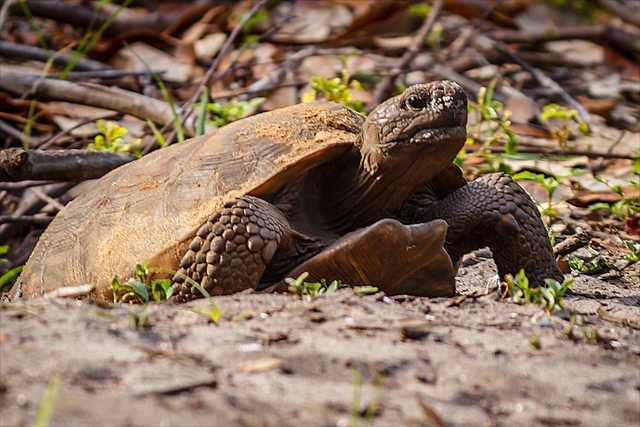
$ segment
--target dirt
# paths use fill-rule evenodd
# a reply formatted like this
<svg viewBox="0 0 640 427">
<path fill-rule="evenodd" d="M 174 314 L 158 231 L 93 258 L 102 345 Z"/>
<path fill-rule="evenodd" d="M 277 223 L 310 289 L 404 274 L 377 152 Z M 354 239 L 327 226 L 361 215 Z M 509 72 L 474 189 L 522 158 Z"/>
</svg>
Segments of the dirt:
<svg viewBox="0 0 640 427">
<path fill-rule="evenodd" d="M 61 379 L 55 399 L 44 399 L 52 405 L 51 425 L 347 425 L 355 423 L 377 425 L 640 425 L 640 282 L 633 278 L 607 282 L 581 275 L 564 299 L 565 309 L 549 315 L 541 307 L 502 300 L 497 281 L 489 277 L 495 266 L 480 255 L 468 257 L 458 277 L 459 297 L 434 299 L 375 295 L 359 296 L 348 288 L 304 302 L 291 295 L 245 293 L 215 298 L 223 316 L 218 325 L 198 309 L 210 305 L 205 299 L 182 305 L 167 303 L 149 305 L 148 327 L 141 331 L 133 327 L 134 312 L 139 317 L 144 307 L 112 304 L 101 306 L 92 300 L 40 299 L 18 305 L 4 305 L 0 313 L 0 425 L 33 425 L 52 377 Z M 571 322 L 571 315 L 580 315 L 583 326 Z"/>
</svg>

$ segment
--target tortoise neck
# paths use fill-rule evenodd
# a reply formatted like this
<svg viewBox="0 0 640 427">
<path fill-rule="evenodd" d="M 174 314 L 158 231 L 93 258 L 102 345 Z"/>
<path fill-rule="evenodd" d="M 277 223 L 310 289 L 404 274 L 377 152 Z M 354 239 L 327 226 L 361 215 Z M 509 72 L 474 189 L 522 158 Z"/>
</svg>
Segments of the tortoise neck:
<svg viewBox="0 0 640 427">
<path fill-rule="evenodd" d="M 362 155 L 355 147 L 347 158 L 335 166 L 325 181 L 329 187 L 327 196 L 322 199 L 328 202 L 324 215 L 331 228 L 341 233 L 348 232 L 372 223 L 383 218 L 395 218 L 406 202 L 429 177 L 422 177 L 421 168 L 417 159 L 406 159 L 402 162 L 398 161 L 391 165 L 371 167 L 371 164 L 380 164 L 368 161 L 368 157 Z"/>
</svg>

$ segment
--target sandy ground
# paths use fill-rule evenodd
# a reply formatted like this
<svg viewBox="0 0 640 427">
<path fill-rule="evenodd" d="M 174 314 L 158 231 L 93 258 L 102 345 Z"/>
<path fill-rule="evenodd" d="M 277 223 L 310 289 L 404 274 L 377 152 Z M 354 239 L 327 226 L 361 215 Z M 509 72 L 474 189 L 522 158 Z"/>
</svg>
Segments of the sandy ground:
<svg viewBox="0 0 640 427">
<path fill-rule="evenodd" d="M 500 301 L 500 292 L 487 276 L 494 270 L 491 260 L 462 268 L 457 282 L 461 297 L 438 299 L 357 295 L 349 288 L 305 302 L 290 295 L 244 294 L 215 298 L 223 317 L 217 326 L 195 308 L 208 306 L 206 299 L 183 305 L 167 303 L 150 305 L 149 326 L 143 332 L 133 328 L 132 313 L 140 313 L 143 307 L 122 305 L 99 306 L 91 300 L 37 300 L 21 305 L 4 305 L 0 313 L 0 425 L 32 425 L 41 406 L 46 387 L 53 377 L 60 380 L 50 425 L 356 425 L 479 425 L 590 425 L 640 425 L 640 284 L 632 279 L 610 283 L 582 275 L 565 298 L 566 310 L 549 316 L 541 307 Z M 570 314 L 579 314 L 586 325 L 571 327 Z M 530 341 L 539 342 L 539 350 Z"/>
</svg>

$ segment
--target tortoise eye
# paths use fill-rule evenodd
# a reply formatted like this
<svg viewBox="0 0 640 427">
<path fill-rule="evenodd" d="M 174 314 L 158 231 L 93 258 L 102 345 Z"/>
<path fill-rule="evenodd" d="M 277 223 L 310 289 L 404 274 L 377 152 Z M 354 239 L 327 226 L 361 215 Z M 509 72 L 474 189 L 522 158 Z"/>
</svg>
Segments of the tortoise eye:
<svg viewBox="0 0 640 427">
<path fill-rule="evenodd" d="M 406 102 L 407 107 L 418 110 L 424 108 L 426 104 L 426 100 L 423 98 L 419 96 L 415 95 L 410 95 Z"/>
</svg>

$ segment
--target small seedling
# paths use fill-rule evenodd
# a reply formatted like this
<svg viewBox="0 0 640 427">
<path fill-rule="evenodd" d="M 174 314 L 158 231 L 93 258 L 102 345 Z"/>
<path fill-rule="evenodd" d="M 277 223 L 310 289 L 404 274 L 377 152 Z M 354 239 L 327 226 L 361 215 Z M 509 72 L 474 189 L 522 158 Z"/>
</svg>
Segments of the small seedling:
<svg viewBox="0 0 640 427">
<path fill-rule="evenodd" d="M 528 339 L 528 341 L 532 346 L 534 349 L 539 350 L 542 348 L 541 340 L 539 336 L 538 335 L 534 335 Z"/>
<path fill-rule="evenodd" d="M 558 104 L 552 103 L 543 107 L 541 115 L 541 120 L 546 122 L 553 118 L 560 121 L 560 125 L 552 130 L 554 138 L 559 142 L 560 146 L 564 148 L 571 135 L 571 129 L 570 125 L 572 122 L 577 124 L 580 132 L 586 136 L 590 136 L 590 131 L 588 125 L 583 121 L 580 118 L 577 111 L 572 109 L 568 109 Z"/>
<path fill-rule="evenodd" d="M 515 277 L 509 274 L 505 276 L 506 288 L 504 296 L 508 293 L 512 301 L 517 304 L 524 304 L 529 303 L 541 305 L 549 312 L 563 309 L 562 298 L 573 282 L 573 279 L 568 280 L 561 284 L 553 279 L 546 279 L 544 287 L 533 288 L 529 286 L 529 283 L 523 268 Z"/>
<path fill-rule="evenodd" d="M 325 279 L 322 279 L 318 282 L 305 282 L 305 279 L 309 276 L 309 272 L 303 272 L 297 279 L 287 278 L 284 280 L 289 284 L 288 291 L 297 296 L 301 299 L 305 299 L 309 301 L 324 293 L 328 293 L 335 292 L 337 289 L 348 286 L 347 285 L 338 280 L 334 280 L 328 286 Z"/>
<path fill-rule="evenodd" d="M 141 309 L 137 309 L 128 313 L 131 319 L 133 328 L 141 332 L 147 329 L 150 325 L 149 319 L 149 314 L 151 313 L 151 309 L 150 305 L 146 304 Z"/>
<path fill-rule="evenodd" d="M 369 285 L 364 285 L 366 286 L 357 286 L 353 288 L 355 294 L 360 296 L 371 295 L 376 293 L 380 290 L 377 287 Z"/>
<path fill-rule="evenodd" d="M 230 102 L 225 104 L 219 103 L 210 103 L 206 104 L 206 108 L 211 113 L 212 118 L 206 121 L 208 122 L 206 123 L 220 127 L 237 120 L 243 117 L 265 102 L 265 98 L 257 97 L 248 101 Z M 203 104 L 201 103 L 193 105 L 196 108 L 200 108 Z"/>
<path fill-rule="evenodd" d="M 358 100 L 352 100 L 351 90 L 362 91 L 363 89 L 359 81 L 353 80 L 347 71 L 343 69 L 341 74 L 341 78 L 326 79 L 321 77 L 312 77 L 310 84 L 311 92 L 304 93 L 301 99 L 303 103 L 313 102 L 317 100 L 319 95 L 328 101 L 338 103 L 346 106 L 364 115 L 364 105 L 362 101 Z"/>
<path fill-rule="evenodd" d="M 152 281 L 151 277 L 157 269 L 150 268 L 150 263 L 143 265 L 137 263 L 134 269 L 129 269 L 138 277 L 128 279 L 126 283 L 121 284 L 117 275 L 112 278 L 111 287 L 114 297 L 114 303 L 117 303 L 121 291 L 128 292 L 134 295 L 140 302 L 144 304 L 149 302 L 150 293 L 154 301 L 159 302 L 170 298 L 174 292 L 169 279 L 156 279 Z"/>
<path fill-rule="evenodd" d="M 631 253 L 624 258 L 629 261 L 631 265 L 631 263 L 635 263 L 639 261 L 640 261 L 640 242 L 636 242 L 631 240 L 624 240 L 624 242 L 627 247 L 630 251 Z"/>
<path fill-rule="evenodd" d="M 357 427 L 361 418 L 361 414 L 360 410 L 362 389 L 362 376 L 359 368 L 355 367 L 353 369 L 353 396 L 351 404 L 350 415 L 348 426 L 351 427 Z M 378 409 L 383 386 L 384 384 L 385 374 L 384 370 L 378 370 L 377 373 L 374 388 L 374 395 L 371 402 L 368 406 L 363 418 L 362 417 L 365 426 L 370 425 Z"/>
<path fill-rule="evenodd" d="M 549 221 L 558 216 L 556 206 L 564 200 L 553 203 L 553 195 L 558 186 L 562 184 L 563 181 L 571 177 L 578 175 L 586 174 L 587 171 L 580 169 L 572 169 L 569 173 L 557 176 L 558 177 L 548 176 L 548 177 L 543 174 L 539 174 L 528 171 L 522 171 L 513 176 L 513 180 L 531 180 L 537 182 L 547 191 L 548 199 L 547 207 L 541 209 L 541 216 L 547 217 Z"/>
<path fill-rule="evenodd" d="M 514 132 L 510 130 L 511 123 L 508 118 L 512 115 L 511 111 L 505 109 L 502 103 L 493 99 L 493 95 L 497 80 L 493 79 L 489 84 L 487 88 L 481 88 L 478 93 L 477 103 L 468 103 L 468 113 L 476 115 L 476 124 L 468 130 L 469 137 L 472 143 L 480 144 L 479 153 L 496 143 L 500 143 L 505 144 L 505 152 L 508 154 L 516 154 L 519 142 Z"/>
<path fill-rule="evenodd" d="M 97 120 L 96 125 L 101 133 L 94 138 L 94 143 L 90 143 L 87 147 L 87 149 L 92 150 L 114 152 L 129 152 L 133 145 L 138 145 L 141 141 L 140 139 L 136 139 L 133 144 L 127 144 L 122 137 L 124 135 L 128 133 L 127 129 L 118 125 L 117 123 L 110 121 L 104 122 L 106 121 Z"/>
<path fill-rule="evenodd" d="M 260 10 L 248 19 L 246 23 L 242 26 L 243 40 L 243 44 L 247 45 L 252 43 L 258 40 L 259 36 L 251 33 L 254 27 L 269 16 L 268 12 L 264 10 Z M 239 22 L 243 21 L 248 11 L 239 16 Z"/>
<path fill-rule="evenodd" d="M 591 256 L 578 255 L 574 253 L 568 255 L 564 257 L 571 269 L 584 273 L 595 274 L 600 274 L 608 272 L 612 270 L 617 270 L 618 268 L 605 256 L 597 252 L 593 251 L 595 253 Z"/>
<path fill-rule="evenodd" d="M 602 337 L 600 336 L 597 328 L 594 328 L 592 332 L 590 333 L 581 315 L 571 315 L 569 323 L 566 330 L 567 335 L 572 341 L 576 341 L 576 338 L 573 333 L 573 329 L 574 325 L 578 325 L 586 342 L 590 344 L 597 344 L 602 341 Z"/>
<path fill-rule="evenodd" d="M 4 258 L 0 258 L 0 272 L 3 272 L 0 276 L 0 293 L 4 292 L 5 288 L 9 288 L 11 285 L 17 278 L 21 272 L 24 266 L 19 266 L 14 268 L 7 271 L 1 266 L 9 261 Z M 9 250 L 9 246 L 3 245 L 0 248 L 0 256 L 6 255 Z"/>
<path fill-rule="evenodd" d="M 192 279 L 187 277 L 184 278 L 192 285 L 195 286 L 198 291 L 209 301 L 210 308 L 204 307 L 197 307 L 192 310 L 208 315 L 213 323 L 218 324 L 221 318 L 221 312 L 219 307 L 208 292 L 199 284 Z"/>
<path fill-rule="evenodd" d="M 640 216 L 640 197 L 638 196 L 640 193 L 640 177 L 629 182 L 634 189 L 633 193 L 637 195 L 630 197 L 626 195 L 621 185 L 612 185 L 608 180 L 597 177 L 593 177 L 598 181 L 604 184 L 621 197 L 621 200 L 612 204 L 608 203 L 597 203 L 589 206 L 589 210 L 605 209 L 608 210 L 618 217 L 625 219 Z"/>
<path fill-rule="evenodd" d="M 54 373 L 49 382 L 46 389 L 34 423 L 34 427 L 44 427 L 48 426 L 55 406 L 55 403 L 60 385 L 62 380 L 62 375 L 60 371 Z"/>
</svg>

